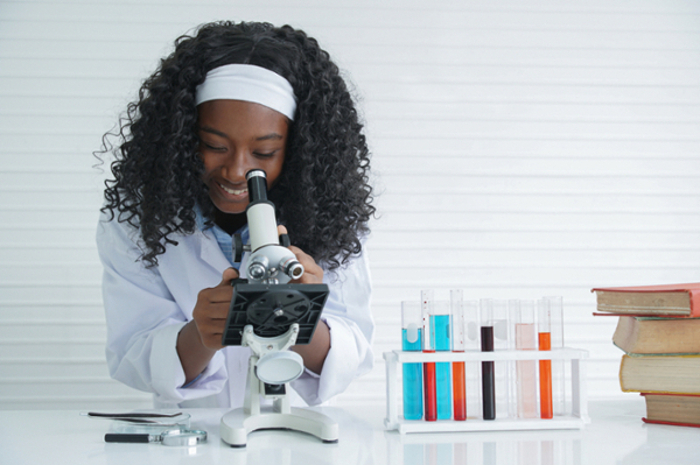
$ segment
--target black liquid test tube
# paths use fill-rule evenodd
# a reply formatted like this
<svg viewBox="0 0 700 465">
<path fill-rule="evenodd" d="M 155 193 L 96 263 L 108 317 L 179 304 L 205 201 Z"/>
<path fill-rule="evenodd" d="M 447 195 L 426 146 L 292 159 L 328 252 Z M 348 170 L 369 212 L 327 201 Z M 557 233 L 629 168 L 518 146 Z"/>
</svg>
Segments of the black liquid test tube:
<svg viewBox="0 0 700 465">
<path fill-rule="evenodd" d="M 495 392 L 494 361 L 482 361 L 482 394 L 483 416 L 483 420 L 494 420 L 496 417 Z M 481 352 L 494 352 L 494 341 L 493 326 L 481 326 Z"/>
</svg>

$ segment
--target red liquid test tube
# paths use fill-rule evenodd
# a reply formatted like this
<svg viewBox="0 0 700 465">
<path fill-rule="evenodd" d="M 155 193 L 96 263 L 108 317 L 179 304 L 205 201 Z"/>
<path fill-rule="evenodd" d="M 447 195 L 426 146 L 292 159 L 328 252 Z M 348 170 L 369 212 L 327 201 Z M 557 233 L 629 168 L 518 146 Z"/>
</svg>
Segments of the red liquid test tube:
<svg viewBox="0 0 700 465">
<path fill-rule="evenodd" d="M 423 381 L 424 387 L 424 416 L 426 421 L 437 421 L 437 399 L 435 362 L 425 362 L 423 367 L 424 373 Z M 425 290 L 421 292 L 421 308 L 423 324 L 423 353 L 435 353 L 435 344 L 431 322 L 431 317 L 433 314 L 433 290 Z"/>
</svg>

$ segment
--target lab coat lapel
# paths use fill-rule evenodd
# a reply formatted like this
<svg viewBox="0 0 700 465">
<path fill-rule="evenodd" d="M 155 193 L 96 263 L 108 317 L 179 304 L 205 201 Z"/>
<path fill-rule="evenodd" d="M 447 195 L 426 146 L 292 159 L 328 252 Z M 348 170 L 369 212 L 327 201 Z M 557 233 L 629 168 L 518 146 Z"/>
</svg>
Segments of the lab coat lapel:
<svg viewBox="0 0 700 465">
<path fill-rule="evenodd" d="M 218 243 L 211 230 L 205 230 L 196 235 L 200 243 L 200 258 L 205 262 L 221 273 L 231 266 L 221 250 Z"/>
</svg>

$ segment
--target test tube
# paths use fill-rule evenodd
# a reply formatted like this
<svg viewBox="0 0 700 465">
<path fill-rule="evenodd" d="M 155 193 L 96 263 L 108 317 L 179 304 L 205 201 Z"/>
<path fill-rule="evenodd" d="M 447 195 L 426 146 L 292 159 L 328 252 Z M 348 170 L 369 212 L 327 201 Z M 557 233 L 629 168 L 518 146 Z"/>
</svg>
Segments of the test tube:
<svg viewBox="0 0 700 465">
<path fill-rule="evenodd" d="M 537 371 L 535 360 L 521 360 L 516 362 L 517 394 L 518 418 L 537 418 L 538 414 L 537 409 L 537 381 L 536 377 Z M 537 350 L 537 341 L 535 323 L 535 302 L 532 300 L 518 300 L 515 312 L 515 334 L 516 350 Z"/>
<path fill-rule="evenodd" d="M 452 323 L 452 351 L 458 353 L 464 353 L 465 349 L 465 321 L 463 295 L 462 290 L 451 290 L 450 295 Z M 467 413 L 466 392 L 465 361 L 452 362 L 452 371 L 454 402 L 453 419 L 456 421 L 465 421 Z"/>
<path fill-rule="evenodd" d="M 494 361 L 482 361 L 482 398 L 483 420 L 494 420 L 496 416 L 495 381 Z M 494 348 L 493 303 L 491 299 L 480 299 L 480 322 L 481 352 L 493 352 Z"/>
<path fill-rule="evenodd" d="M 432 324 L 433 338 L 435 350 L 439 352 L 448 352 L 451 350 L 450 307 L 450 302 L 446 301 L 433 301 L 433 307 L 434 313 L 432 317 Z M 451 419 L 452 413 L 452 405 L 450 367 L 450 362 L 437 362 L 435 366 L 437 405 L 437 420 L 447 420 Z"/>
<path fill-rule="evenodd" d="M 540 397 L 540 417 L 543 419 L 549 419 L 553 418 L 552 388 L 552 371 L 551 360 L 539 360 L 539 367 Z M 538 303 L 538 345 L 540 351 L 551 351 L 551 325 L 550 327 L 551 317 L 549 306 L 545 299 L 539 299 Z"/>
<path fill-rule="evenodd" d="M 480 362 L 475 361 L 465 363 L 467 407 L 468 418 L 481 418 L 482 412 L 482 398 Z M 465 351 L 476 352 L 480 351 L 480 321 L 479 300 L 465 300 L 463 303 L 465 322 Z"/>
<path fill-rule="evenodd" d="M 423 411 L 422 372 L 421 363 L 403 363 L 403 411 L 405 420 L 421 420 Z M 422 349 L 422 328 L 421 307 L 419 302 L 409 302 L 405 301 L 401 303 L 402 309 L 402 351 L 416 351 L 420 352 Z"/>
<path fill-rule="evenodd" d="M 426 421 L 437 421 L 436 369 L 435 362 L 425 362 L 423 365 L 423 377 L 424 381 L 423 385 L 424 393 L 424 416 Z M 435 344 L 433 336 L 434 332 L 432 328 L 433 302 L 433 290 L 423 290 L 421 293 L 421 309 L 423 325 L 423 353 L 435 353 Z"/>
<path fill-rule="evenodd" d="M 514 418 L 517 416 L 517 406 L 515 400 L 513 379 L 515 374 L 511 372 L 511 368 L 514 368 L 514 362 L 510 360 L 505 360 L 494 363 L 494 367 L 496 394 L 497 417 L 504 417 L 506 416 Z M 508 311 L 508 301 L 499 299 L 492 299 L 494 337 L 494 350 L 498 351 L 513 350 L 515 349 L 510 323 Z"/>
<path fill-rule="evenodd" d="M 552 360 L 552 383 L 553 415 L 558 416 L 565 415 L 567 411 L 565 377 L 565 369 L 566 365 L 564 360 Z M 543 298 L 548 305 L 550 316 L 551 347 L 553 350 L 564 348 L 563 319 L 563 300 L 562 296 L 548 296 Z"/>
</svg>

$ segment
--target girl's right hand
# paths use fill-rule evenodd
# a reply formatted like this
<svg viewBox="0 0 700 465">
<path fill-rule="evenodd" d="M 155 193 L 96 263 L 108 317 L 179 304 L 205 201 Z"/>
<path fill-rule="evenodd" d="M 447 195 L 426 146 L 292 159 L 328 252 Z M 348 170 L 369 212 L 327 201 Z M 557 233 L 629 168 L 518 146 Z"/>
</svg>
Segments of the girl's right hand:
<svg viewBox="0 0 700 465">
<path fill-rule="evenodd" d="M 221 343 L 226 322 L 233 293 L 233 289 L 231 285 L 231 281 L 239 277 L 238 271 L 233 268 L 228 268 L 223 273 L 221 282 L 216 287 L 204 289 L 199 292 L 196 304 L 192 314 L 202 345 L 211 350 L 215 351 L 223 348 Z"/>
</svg>

